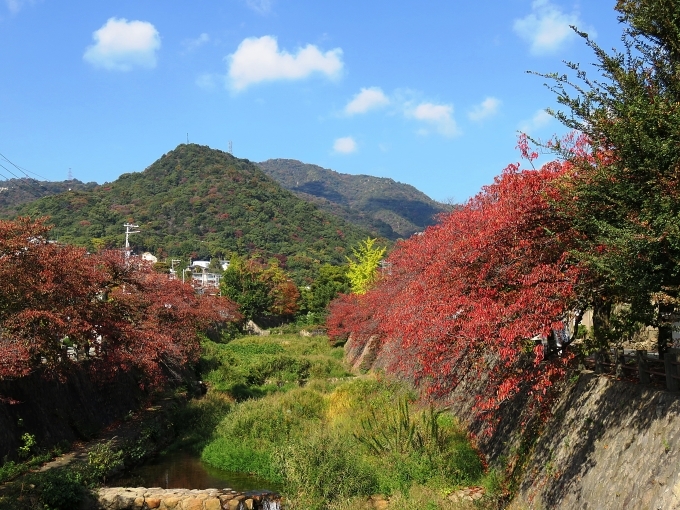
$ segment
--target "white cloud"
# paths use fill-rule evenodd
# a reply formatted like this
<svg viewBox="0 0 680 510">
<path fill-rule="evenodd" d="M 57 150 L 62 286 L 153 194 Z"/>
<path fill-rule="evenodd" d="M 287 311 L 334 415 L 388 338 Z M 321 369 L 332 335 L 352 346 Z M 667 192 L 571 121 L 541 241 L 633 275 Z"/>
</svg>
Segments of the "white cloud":
<svg viewBox="0 0 680 510">
<path fill-rule="evenodd" d="M 448 137 L 453 137 L 459 135 L 460 131 L 453 117 L 453 105 L 426 103 L 420 103 L 418 106 L 406 111 L 406 116 L 426 123 L 430 125 L 439 133 Z M 430 134 L 427 129 L 422 128 L 417 132 L 420 134 Z"/>
<path fill-rule="evenodd" d="M 355 152 L 357 149 L 357 145 L 355 140 L 350 136 L 346 137 L 343 137 L 336 139 L 333 146 L 333 150 L 337 153 L 344 154 L 349 154 Z"/>
<path fill-rule="evenodd" d="M 129 21 L 125 19 L 110 18 L 102 27 L 93 33 L 94 45 L 88 47 L 83 56 L 84 60 L 95 66 L 109 70 L 122 71 L 129 71 L 135 67 L 152 68 L 156 66 L 156 53 L 161 45 L 159 33 L 151 23 L 137 20 Z"/>
<path fill-rule="evenodd" d="M 577 12 L 566 14 L 548 0 L 534 0 L 532 4 L 532 12 L 525 17 L 514 21 L 513 29 L 520 37 L 530 43 L 530 52 L 535 55 L 542 55 L 552 53 L 559 50 L 561 46 L 570 40 L 576 35 L 569 25 L 580 26 L 583 30 L 583 24 Z M 590 30 L 590 34 L 594 36 L 594 31 Z"/>
<path fill-rule="evenodd" d="M 346 106 L 344 111 L 347 115 L 351 115 L 365 113 L 370 110 L 382 107 L 387 105 L 391 102 L 379 87 L 371 87 L 369 88 L 362 88 Z"/>
<path fill-rule="evenodd" d="M 239 91 L 244 89 L 253 84 L 265 81 L 303 79 L 314 73 L 319 73 L 331 78 L 339 76 L 343 68 L 342 55 L 342 50 L 338 48 L 323 53 L 313 44 L 299 49 L 295 55 L 291 54 L 284 50 L 279 51 L 277 40 L 271 36 L 264 36 L 259 38 L 248 38 L 242 41 L 235 52 L 228 57 L 229 65 L 228 77 L 234 90 Z"/>
<path fill-rule="evenodd" d="M 543 110 L 538 110 L 531 119 L 523 121 L 520 125 L 520 131 L 530 134 L 543 128 L 550 124 L 553 118 L 547 111 Z"/>
<path fill-rule="evenodd" d="M 31 4 L 31 5 L 35 3 L 35 0 L 5 0 L 5 3 L 9 11 L 14 14 L 20 11 L 24 5 Z"/>
<path fill-rule="evenodd" d="M 468 113 L 468 117 L 473 121 L 478 122 L 493 116 L 497 113 L 500 106 L 502 102 L 498 99 L 493 97 L 487 97 L 482 103 L 476 106 Z"/>
<path fill-rule="evenodd" d="M 256 12 L 260 14 L 267 14 L 271 12 L 273 5 L 273 0 L 246 0 L 246 5 L 250 8 Z"/>
<path fill-rule="evenodd" d="M 184 54 L 188 53 L 195 50 L 204 44 L 210 41 L 210 36 L 206 33 L 201 33 L 197 38 L 193 39 L 188 39 L 182 42 L 182 44 L 184 47 Z"/>
</svg>

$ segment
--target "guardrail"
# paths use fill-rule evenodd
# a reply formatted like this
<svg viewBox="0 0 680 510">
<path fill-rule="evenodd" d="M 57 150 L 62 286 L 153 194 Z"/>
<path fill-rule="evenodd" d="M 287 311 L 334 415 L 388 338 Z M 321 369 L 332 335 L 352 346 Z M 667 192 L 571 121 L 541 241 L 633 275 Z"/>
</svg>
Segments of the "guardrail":
<svg viewBox="0 0 680 510">
<path fill-rule="evenodd" d="M 655 355 L 649 355 L 646 350 L 626 351 L 616 347 L 609 352 L 596 353 L 593 357 L 586 360 L 586 364 L 597 373 L 608 373 L 620 378 L 637 380 L 640 384 L 652 384 L 665 386 L 668 391 L 680 391 L 680 363 L 677 359 L 680 355 L 680 349 L 672 348 L 667 351 L 661 360 Z"/>
</svg>

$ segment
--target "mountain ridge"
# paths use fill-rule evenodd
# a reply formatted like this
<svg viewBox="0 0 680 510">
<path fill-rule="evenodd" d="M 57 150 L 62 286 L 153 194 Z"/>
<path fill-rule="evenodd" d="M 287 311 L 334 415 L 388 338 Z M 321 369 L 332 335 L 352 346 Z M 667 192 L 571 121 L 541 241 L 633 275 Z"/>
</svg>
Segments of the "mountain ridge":
<svg viewBox="0 0 680 510">
<path fill-rule="evenodd" d="M 349 221 L 368 229 L 375 234 L 393 240 L 407 237 L 435 223 L 437 215 L 449 211 L 452 207 L 435 201 L 411 185 L 398 182 L 390 178 L 365 175 L 346 174 L 296 160 L 277 158 L 258 163 L 259 167 L 283 186 L 298 196 L 316 204 L 320 207 Z"/>
<path fill-rule="evenodd" d="M 93 189 L 99 185 L 95 182 L 91 182 L 85 183 L 76 179 L 72 179 L 63 181 L 42 181 L 32 178 L 25 177 L 21 178 L 13 178 L 0 181 L 0 211 L 4 213 L 9 213 L 16 212 L 17 207 L 25 203 L 28 203 L 41 198 L 73 190 Z"/>
<path fill-rule="evenodd" d="M 323 263 L 342 264 L 352 245 L 369 236 L 368 232 L 326 212 L 286 190 L 249 160 L 236 158 L 228 153 L 195 144 L 182 144 L 162 156 L 143 171 L 123 174 L 113 182 L 100 185 L 90 190 L 75 190 L 43 198 L 17 207 L 17 214 L 35 217 L 49 215 L 54 226 L 53 233 L 63 242 L 85 246 L 92 250 L 122 246 L 124 237 L 123 223 L 131 222 L 139 225 L 141 232 L 130 237 L 131 245 L 138 250 L 150 251 L 163 257 L 222 258 L 235 254 L 268 258 L 275 257 L 301 281 Z"/>
</svg>

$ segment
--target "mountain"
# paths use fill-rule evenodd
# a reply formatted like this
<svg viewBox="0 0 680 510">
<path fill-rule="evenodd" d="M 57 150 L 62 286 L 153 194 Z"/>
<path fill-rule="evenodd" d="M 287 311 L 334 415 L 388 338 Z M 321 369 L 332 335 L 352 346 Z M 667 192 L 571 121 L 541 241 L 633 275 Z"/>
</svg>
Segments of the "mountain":
<svg viewBox="0 0 680 510">
<path fill-rule="evenodd" d="M 87 190 L 72 190 L 19 206 L 16 213 L 33 217 L 49 215 L 54 226 L 52 234 L 61 241 L 86 246 L 92 250 L 104 247 L 122 247 L 124 240 L 124 222 L 139 224 L 140 233 L 130 236 L 130 243 L 136 251 L 150 251 L 161 256 L 203 258 L 258 254 L 265 258 L 276 256 L 286 268 L 296 275 L 299 282 L 314 273 L 315 267 L 323 263 L 343 263 L 352 246 L 368 236 L 368 232 L 326 212 L 285 190 L 251 161 L 236 158 L 227 153 L 194 144 L 182 144 L 162 157 L 142 172 L 122 174 L 116 181 Z"/>
<path fill-rule="evenodd" d="M 49 196 L 71 190 L 86 190 L 96 188 L 97 182 L 84 183 L 75 179 L 63 181 L 40 181 L 30 178 L 14 178 L 0 181 L 0 210 L 4 214 L 14 214 L 19 205 L 30 202 L 42 197 Z"/>
<path fill-rule="evenodd" d="M 398 238 L 406 238 L 434 223 L 437 214 L 450 210 L 449 206 L 434 201 L 411 185 L 400 183 L 388 178 L 345 174 L 295 160 L 285 159 L 271 159 L 258 164 L 263 171 L 299 197 L 316 204 L 321 208 L 345 219 L 370 231 L 374 234 L 394 240 Z"/>
</svg>

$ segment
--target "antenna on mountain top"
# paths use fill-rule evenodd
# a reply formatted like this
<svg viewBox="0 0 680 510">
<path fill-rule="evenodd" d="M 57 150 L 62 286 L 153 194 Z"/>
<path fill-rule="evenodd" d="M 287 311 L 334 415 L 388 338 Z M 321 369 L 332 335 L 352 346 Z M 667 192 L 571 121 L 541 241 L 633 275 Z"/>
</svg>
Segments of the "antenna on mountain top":
<svg viewBox="0 0 680 510">
<path fill-rule="evenodd" d="M 230 140 L 228 144 L 228 153 L 231 155 L 233 155 L 233 150 L 232 141 Z"/>
<path fill-rule="evenodd" d="M 187 134 L 187 144 L 189 144 L 189 140 L 188 133 Z"/>
<path fill-rule="evenodd" d="M 68 179 L 69 181 L 73 180 L 73 177 L 71 168 L 69 168 L 68 173 Z"/>
</svg>

